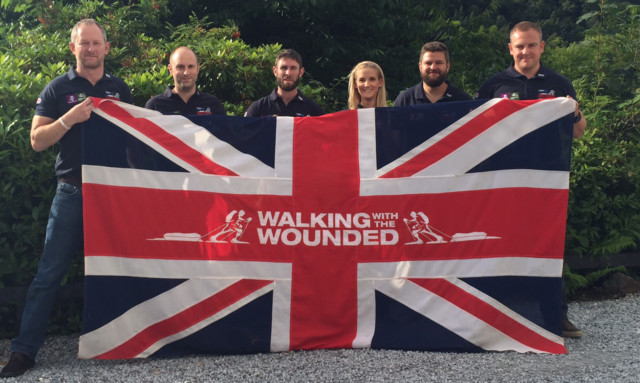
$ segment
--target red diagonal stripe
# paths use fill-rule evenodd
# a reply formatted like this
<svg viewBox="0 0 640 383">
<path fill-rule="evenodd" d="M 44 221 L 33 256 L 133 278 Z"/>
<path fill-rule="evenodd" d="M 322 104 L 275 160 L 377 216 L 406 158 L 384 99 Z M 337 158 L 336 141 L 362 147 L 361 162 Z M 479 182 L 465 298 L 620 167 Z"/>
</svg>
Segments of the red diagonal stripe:
<svg viewBox="0 0 640 383">
<path fill-rule="evenodd" d="M 148 348 L 157 342 L 165 338 L 187 329 L 213 315 L 272 282 L 268 280 L 249 280 L 245 279 L 237 282 L 218 293 L 165 320 L 148 327 L 141 332 L 124 343 L 108 352 L 102 354 L 96 357 L 98 359 L 127 359 L 134 358 Z"/>
<path fill-rule="evenodd" d="M 221 175 L 226 176 L 237 176 L 237 174 L 229 169 L 216 163 L 188 145 L 181 141 L 174 135 L 167 132 L 159 126 L 144 118 L 135 118 L 124 109 L 112 102 L 101 102 L 104 100 L 95 98 L 94 100 L 94 106 L 100 109 L 107 114 L 124 122 L 130 127 L 139 131 L 165 149 L 205 174 Z"/>
<path fill-rule="evenodd" d="M 515 340 L 529 347 L 545 352 L 557 354 L 566 354 L 567 350 L 564 346 L 546 338 L 505 314 L 496 308 L 478 298 L 450 282 L 443 279 L 409 279 L 413 282 L 459 307 L 500 331 Z"/>
<path fill-rule="evenodd" d="M 539 100 L 519 101 L 502 100 L 492 107 L 474 118 L 451 133 L 432 146 L 400 165 L 388 172 L 380 176 L 380 178 L 396 178 L 409 177 L 427 168 L 460 148 L 460 147 L 508 116 L 525 108 Z"/>
</svg>

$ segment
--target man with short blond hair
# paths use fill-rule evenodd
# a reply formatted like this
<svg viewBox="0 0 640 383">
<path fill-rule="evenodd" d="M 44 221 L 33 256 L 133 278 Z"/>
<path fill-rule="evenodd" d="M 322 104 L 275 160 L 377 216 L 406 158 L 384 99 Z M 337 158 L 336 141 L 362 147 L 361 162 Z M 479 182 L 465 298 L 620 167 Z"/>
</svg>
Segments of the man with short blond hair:
<svg viewBox="0 0 640 383">
<path fill-rule="evenodd" d="M 476 98 L 480 99 L 497 98 L 506 98 L 514 100 L 522 100 L 561 97 L 568 97 L 576 100 L 576 104 L 574 116 L 573 137 L 578 138 L 584 133 L 587 124 L 580 111 L 574 87 L 567 78 L 542 65 L 541 59 L 545 46 L 541 28 L 534 22 L 524 21 L 515 25 L 510 33 L 509 53 L 513 57 L 514 63 L 509 68 L 489 78 L 481 85 Z"/>
<path fill-rule="evenodd" d="M 543 39 L 541 28 L 534 22 L 524 21 L 515 25 L 510 32 L 509 50 L 514 62 L 510 67 L 486 80 L 481 86 L 475 98 L 481 99 L 496 98 L 506 98 L 514 100 L 524 100 L 559 97 L 566 97 L 576 99 L 576 103 L 573 122 L 573 137 L 578 138 L 584 133 L 587 124 L 579 108 L 574 87 L 568 79 L 541 64 L 541 56 L 544 51 L 545 43 Z M 563 337 L 579 338 L 583 336 L 583 332 L 569 321 L 566 297 L 562 296 L 562 318 L 561 327 Z"/>
<path fill-rule="evenodd" d="M 81 169 L 81 137 L 83 129 L 91 129 L 88 123 L 93 107 L 91 97 L 119 100 L 131 103 L 132 97 L 128 86 L 120 79 L 107 73 L 104 67 L 104 59 L 110 48 L 104 28 L 92 18 L 79 21 L 73 28 L 69 47 L 77 63 L 65 74 L 51 81 L 39 95 L 31 128 L 31 144 L 34 150 L 42 151 L 59 143 L 59 151 L 55 166 L 55 171 L 58 181 L 56 193 L 51 206 L 43 251 L 35 277 L 28 290 L 19 335 L 11 341 L 11 357 L 0 373 L 0 377 L 11 377 L 21 375 L 35 365 L 35 358 L 45 338 L 47 324 L 57 291 L 74 257 L 81 248 L 83 237 L 82 182 Z"/>
</svg>

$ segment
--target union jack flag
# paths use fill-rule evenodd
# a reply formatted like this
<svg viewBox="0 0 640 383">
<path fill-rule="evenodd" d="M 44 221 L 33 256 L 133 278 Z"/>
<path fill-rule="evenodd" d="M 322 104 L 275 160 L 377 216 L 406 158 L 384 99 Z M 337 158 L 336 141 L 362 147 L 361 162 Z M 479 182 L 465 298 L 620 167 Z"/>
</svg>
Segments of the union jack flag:
<svg viewBox="0 0 640 383">
<path fill-rule="evenodd" d="M 564 238 L 568 192 L 573 100 L 561 98 L 524 101 L 496 100 L 346 111 L 318 117 L 271 117 L 258 119 L 220 116 L 167 116 L 116 101 L 94 99 L 94 115 L 84 133 L 83 189 L 85 228 L 85 309 L 79 354 L 81 358 L 122 359 L 181 353 L 246 353 L 327 348 L 368 348 L 475 351 L 486 350 L 550 353 L 566 353 L 559 327 Z"/>
</svg>

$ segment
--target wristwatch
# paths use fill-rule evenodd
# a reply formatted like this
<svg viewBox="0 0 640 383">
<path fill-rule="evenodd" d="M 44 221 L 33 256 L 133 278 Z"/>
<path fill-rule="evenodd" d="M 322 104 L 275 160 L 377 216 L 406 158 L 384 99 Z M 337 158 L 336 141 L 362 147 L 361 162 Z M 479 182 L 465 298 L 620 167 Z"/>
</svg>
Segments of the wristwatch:
<svg viewBox="0 0 640 383">
<path fill-rule="evenodd" d="M 582 114 L 580 110 L 578 113 L 578 115 L 574 116 L 573 123 L 574 121 L 574 124 L 579 122 L 582 118 Z"/>
</svg>

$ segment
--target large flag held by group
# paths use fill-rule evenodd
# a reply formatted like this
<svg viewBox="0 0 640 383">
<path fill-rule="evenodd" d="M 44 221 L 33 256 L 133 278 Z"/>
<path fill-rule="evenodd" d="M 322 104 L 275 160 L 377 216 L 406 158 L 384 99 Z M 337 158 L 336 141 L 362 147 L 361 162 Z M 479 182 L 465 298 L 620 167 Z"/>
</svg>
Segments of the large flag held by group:
<svg viewBox="0 0 640 383">
<path fill-rule="evenodd" d="M 85 308 L 79 354 L 81 358 L 121 359 L 185 353 L 250 353 L 327 348 L 359 348 L 472 351 L 487 350 L 566 354 L 559 328 L 564 239 L 568 193 L 573 100 L 560 98 L 528 101 L 495 100 L 345 111 L 318 117 L 269 117 L 260 119 L 222 116 L 169 116 L 111 100 L 94 99 L 94 113 L 83 135 L 83 185 L 85 240 Z"/>
</svg>

